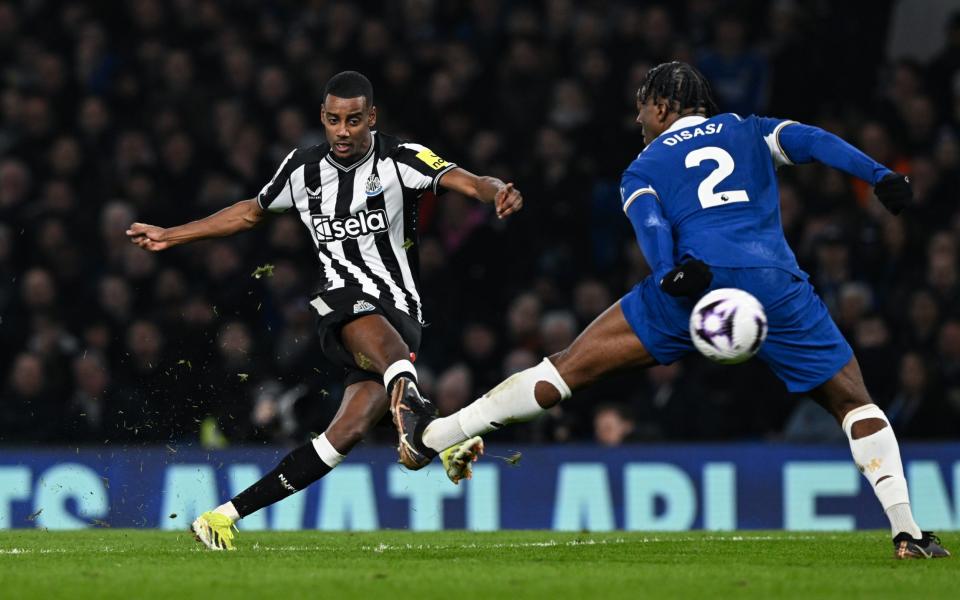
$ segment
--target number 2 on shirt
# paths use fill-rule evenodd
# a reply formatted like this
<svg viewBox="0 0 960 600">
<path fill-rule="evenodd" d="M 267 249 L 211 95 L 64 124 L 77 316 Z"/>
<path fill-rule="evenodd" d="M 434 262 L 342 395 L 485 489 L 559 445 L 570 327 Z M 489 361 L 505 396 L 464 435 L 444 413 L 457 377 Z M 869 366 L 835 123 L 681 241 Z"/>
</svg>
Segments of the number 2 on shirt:
<svg viewBox="0 0 960 600">
<path fill-rule="evenodd" d="M 700 184 L 697 191 L 699 200 L 704 209 L 737 202 L 748 202 L 749 198 L 746 190 L 732 190 L 720 192 L 714 191 L 717 186 L 734 171 L 735 163 L 730 154 L 722 148 L 710 146 L 694 150 L 687 154 L 685 161 L 685 168 L 698 167 L 704 160 L 711 160 L 716 162 L 717 166 Z"/>
</svg>

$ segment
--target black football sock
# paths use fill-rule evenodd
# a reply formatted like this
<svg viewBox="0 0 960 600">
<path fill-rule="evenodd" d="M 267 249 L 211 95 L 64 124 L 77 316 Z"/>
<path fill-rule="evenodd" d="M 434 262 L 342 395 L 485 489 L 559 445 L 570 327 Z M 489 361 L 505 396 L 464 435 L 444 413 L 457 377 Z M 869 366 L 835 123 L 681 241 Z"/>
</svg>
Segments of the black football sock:
<svg viewBox="0 0 960 600">
<path fill-rule="evenodd" d="M 258 481 L 234 497 L 232 502 L 241 518 L 253 513 L 262 508 L 275 503 L 305 488 L 331 471 L 333 467 L 325 463 L 320 457 L 312 442 L 308 442 L 287 454 L 274 469 Z"/>
</svg>

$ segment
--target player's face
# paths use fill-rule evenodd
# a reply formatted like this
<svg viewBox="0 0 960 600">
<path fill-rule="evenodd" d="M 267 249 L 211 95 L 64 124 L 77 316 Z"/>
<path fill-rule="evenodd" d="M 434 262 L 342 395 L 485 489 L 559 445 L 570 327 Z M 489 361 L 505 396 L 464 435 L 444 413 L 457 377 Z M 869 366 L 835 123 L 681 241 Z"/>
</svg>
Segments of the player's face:
<svg viewBox="0 0 960 600">
<path fill-rule="evenodd" d="M 644 143 L 649 144 L 666 129 L 666 104 L 662 102 L 658 103 L 651 98 L 643 103 L 638 96 L 637 103 L 638 114 L 636 121 L 641 127 Z"/>
<path fill-rule="evenodd" d="M 376 107 L 367 107 L 365 97 L 343 98 L 327 94 L 322 108 L 321 116 L 328 142 L 331 146 L 333 154 L 338 158 L 345 159 L 359 158 L 367 152 L 372 141 L 370 131 L 376 122 Z"/>
</svg>

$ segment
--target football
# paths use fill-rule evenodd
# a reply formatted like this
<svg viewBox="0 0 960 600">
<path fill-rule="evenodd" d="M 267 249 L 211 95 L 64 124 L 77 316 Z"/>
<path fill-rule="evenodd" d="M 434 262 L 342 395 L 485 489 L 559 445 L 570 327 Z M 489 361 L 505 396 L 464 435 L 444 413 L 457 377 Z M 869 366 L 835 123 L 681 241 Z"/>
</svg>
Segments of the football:
<svg viewBox="0 0 960 600">
<path fill-rule="evenodd" d="M 754 296 L 743 290 L 732 288 L 721 288 L 708 293 L 697 302 L 691 314 L 689 326 L 691 338 L 698 351 L 713 361 L 725 364 L 737 364 L 747 360 L 756 354 L 766 337 L 768 328 L 766 315 L 762 305 Z"/>
</svg>

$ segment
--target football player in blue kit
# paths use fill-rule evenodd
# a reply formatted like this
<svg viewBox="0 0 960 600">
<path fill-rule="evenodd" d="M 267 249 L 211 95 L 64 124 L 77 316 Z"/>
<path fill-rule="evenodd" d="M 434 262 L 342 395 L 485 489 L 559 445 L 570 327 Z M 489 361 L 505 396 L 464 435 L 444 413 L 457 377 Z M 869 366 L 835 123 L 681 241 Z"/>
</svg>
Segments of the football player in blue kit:
<svg viewBox="0 0 960 600">
<path fill-rule="evenodd" d="M 396 406 L 402 433 L 426 456 L 509 423 L 533 419 L 575 391 L 615 371 L 675 362 L 693 350 L 688 328 L 689 316 L 697 299 L 712 288 L 740 288 L 756 296 L 768 312 L 769 334 L 758 355 L 793 392 L 808 393 L 835 417 L 847 435 L 855 463 L 872 486 L 890 522 L 896 558 L 925 558 L 950 556 L 931 532 L 922 532 L 913 519 L 898 444 L 887 417 L 868 395 L 856 358 L 788 246 L 781 225 L 776 168 L 818 161 L 873 184 L 877 198 L 894 214 L 899 214 L 913 199 L 908 178 L 887 169 L 841 139 L 821 129 L 786 120 L 718 113 L 705 78 L 691 65 L 671 61 L 649 70 L 637 94 L 638 118 L 646 146 L 622 175 L 621 204 L 653 273 L 588 326 L 570 347 L 515 375 L 454 415 L 438 419 L 430 409 L 412 402 Z"/>
</svg>

